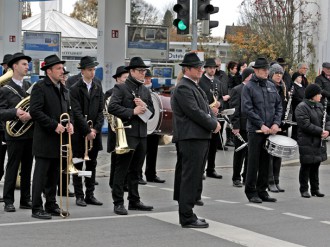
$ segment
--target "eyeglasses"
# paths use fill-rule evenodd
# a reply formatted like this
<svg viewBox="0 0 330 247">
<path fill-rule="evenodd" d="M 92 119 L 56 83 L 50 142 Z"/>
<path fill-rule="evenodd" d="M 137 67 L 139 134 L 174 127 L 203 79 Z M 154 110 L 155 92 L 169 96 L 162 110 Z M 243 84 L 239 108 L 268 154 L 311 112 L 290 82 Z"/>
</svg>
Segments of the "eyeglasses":
<svg viewBox="0 0 330 247">
<path fill-rule="evenodd" d="M 145 69 L 134 69 L 136 70 L 140 73 L 146 73 L 147 70 Z"/>
</svg>

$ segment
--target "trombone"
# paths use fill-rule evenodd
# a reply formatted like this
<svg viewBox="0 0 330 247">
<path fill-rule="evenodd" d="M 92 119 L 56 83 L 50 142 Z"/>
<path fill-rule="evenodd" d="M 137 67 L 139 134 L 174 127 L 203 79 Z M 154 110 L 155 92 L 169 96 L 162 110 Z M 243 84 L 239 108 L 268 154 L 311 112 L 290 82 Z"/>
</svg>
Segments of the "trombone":
<svg viewBox="0 0 330 247">
<path fill-rule="evenodd" d="M 84 159 L 85 161 L 89 161 L 90 159 L 88 155 L 88 152 L 91 151 L 92 147 L 93 149 L 93 140 L 89 140 L 89 142 L 86 135 L 85 140 L 85 148 Z M 94 128 L 93 127 L 93 122 L 92 120 L 88 120 L 87 123 L 90 129 Z"/>
<path fill-rule="evenodd" d="M 78 174 L 79 170 L 76 169 L 73 164 L 72 157 L 71 135 L 71 134 L 68 133 L 68 139 L 67 144 L 63 144 L 63 133 L 61 133 L 60 136 L 60 208 L 61 212 L 60 214 L 62 218 L 67 218 L 70 214 L 68 210 L 69 208 L 69 175 L 72 174 Z M 62 193 L 63 185 L 63 173 L 62 175 L 63 167 L 63 158 L 67 159 L 66 160 L 66 167 L 64 173 L 65 171 L 66 177 L 66 183 L 67 187 L 66 194 L 66 211 L 63 210 L 63 197 Z M 70 125 L 70 117 L 68 113 L 63 113 L 60 117 L 60 123 L 64 125 Z"/>
</svg>

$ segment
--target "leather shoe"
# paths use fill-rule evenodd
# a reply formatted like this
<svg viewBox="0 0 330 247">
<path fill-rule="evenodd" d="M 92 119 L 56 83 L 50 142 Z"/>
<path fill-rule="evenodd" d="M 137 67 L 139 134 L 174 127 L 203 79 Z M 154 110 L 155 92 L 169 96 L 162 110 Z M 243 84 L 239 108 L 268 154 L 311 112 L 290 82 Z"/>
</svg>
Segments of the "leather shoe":
<svg viewBox="0 0 330 247">
<path fill-rule="evenodd" d="M 281 188 L 279 184 L 276 184 L 276 186 L 279 192 L 284 192 L 286 191 L 282 188 Z"/>
<path fill-rule="evenodd" d="M 157 176 L 152 179 L 148 179 L 147 177 L 147 182 L 161 183 L 165 183 L 166 180 L 164 180 L 160 178 Z"/>
<path fill-rule="evenodd" d="M 131 210 L 136 210 L 147 211 L 151 211 L 153 210 L 153 206 L 149 206 L 145 205 L 140 201 L 136 202 L 129 202 L 129 204 L 128 209 Z"/>
<path fill-rule="evenodd" d="M 233 182 L 233 186 L 236 187 L 243 187 L 243 185 L 240 180 L 236 180 L 234 181 Z"/>
<path fill-rule="evenodd" d="M 13 204 L 5 204 L 4 207 L 4 211 L 7 212 L 15 212 L 16 210 Z"/>
<path fill-rule="evenodd" d="M 278 193 L 279 191 L 275 184 L 269 184 L 268 186 L 268 190 L 274 193 Z"/>
<path fill-rule="evenodd" d="M 114 213 L 118 214 L 119 215 L 127 215 L 128 213 L 125 207 L 123 206 L 125 205 L 115 205 L 114 208 Z"/>
<path fill-rule="evenodd" d="M 308 191 L 304 191 L 306 192 L 301 192 L 301 196 L 305 198 L 310 198 L 311 196 Z"/>
<path fill-rule="evenodd" d="M 94 185 L 97 185 L 95 186 L 99 185 L 99 182 L 95 180 Z"/>
<path fill-rule="evenodd" d="M 4 200 L 1 196 L 0 198 L 0 202 L 4 202 Z"/>
<path fill-rule="evenodd" d="M 210 225 L 206 222 L 204 222 L 199 219 L 196 220 L 196 221 L 186 225 L 182 225 L 182 228 L 208 228 L 209 226 Z"/>
<path fill-rule="evenodd" d="M 196 206 L 203 206 L 204 204 L 205 203 L 201 200 L 196 200 L 195 203 Z"/>
<path fill-rule="evenodd" d="M 275 202 L 278 200 L 275 198 L 273 198 L 268 195 L 265 196 L 261 197 L 260 197 L 262 201 L 267 202 Z"/>
<path fill-rule="evenodd" d="M 311 191 L 311 195 L 314 196 L 319 197 L 323 197 L 326 195 L 322 193 L 318 190 L 314 191 Z"/>
<path fill-rule="evenodd" d="M 100 206 L 104 204 L 103 203 L 99 201 L 93 196 L 91 197 L 87 197 L 86 196 L 85 201 L 87 204 L 98 205 Z"/>
<path fill-rule="evenodd" d="M 57 208 L 53 208 L 47 209 L 45 211 L 52 216 L 61 216 L 61 214 L 65 216 L 66 214 L 67 216 L 67 212 L 65 211 L 61 211 L 61 210 L 58 206 Z"/>
<path fill-rule="evenodd" d="M 220 179 L 222 179 L 222 175 L 218 174 L 216 171 L 212 171 L 214 172 L 207 173 L 207 177 L 215 178 Z"/>
<path fill-rule="evenodd" d="M 20 207 L 18 208 L 23 209 L 32 209 L 32 202 L 30 201 L 26 201 L 28 202 L 20 202 Z"/>
<path fill-rule="evenodd" d="M 76 204 L 77 206 L 86 207 L 87 205 L 87 204 L 83 198 L 77 198 L 76 200 Z"/>
<path fill-rule="evenodd" d="M 39 211 L 32 212 L 32 217 L 39 219 L 52 219 L 52 218 L 51 214 L 44 212 L 46 211 L 41 210 Z"/>
<path fill-rule="evenodd" d="M 143 178 L 139 178 L 138 183 L 138 184 L 142 185 L 146 185 L 147 183 Z"/>
<path fill-rule="evenodd" d="M 254 197 L 249 198 L 249 202 L 254 203 L 262 203 L 262 199 L 257 196 L 252 196 Z"/>
</svg>

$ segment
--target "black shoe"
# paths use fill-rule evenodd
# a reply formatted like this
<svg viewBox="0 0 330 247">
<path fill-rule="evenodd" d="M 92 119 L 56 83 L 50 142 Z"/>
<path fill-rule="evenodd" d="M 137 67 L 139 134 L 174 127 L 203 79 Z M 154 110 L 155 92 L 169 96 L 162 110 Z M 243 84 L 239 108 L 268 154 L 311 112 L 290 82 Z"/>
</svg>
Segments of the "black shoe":
<svg viewBox="0 0 330 247">
<path fill-rule="evenodd" d="M 76 204 L 77 206 L 86 207 L 87 205 L 87 204 L 84 199 L 85 198 L 77 198 L 76 200 Z"/>
<path fill-rule="evenodd" d="M 146 185 L 148 183 L 144 180 L 142 179 L 144 178 L 139 178 L 138 183 L 138 184 L 142 185 Z"/>
<path fill-rule="evenodd" d="M 51 215 L 52 216 L 61 216 L 61 213 L 64 217 L 65 216 L 68 214 L 67 212 L 63 210 L 63 211 L 58 207 L 56 208 L 50 208 L 45 210 L 46 212 L 47 213 Z"/>
<path fill-rule="evenodd" d="M 240 180 L 236 180 L 234 181 L 233 182 L 233 186 L 236 187 L 243 187 L 243 185 Z"/>
<path fill-rule="evenodd" d="M 4 200 L 1 196 L 0 198 L 0 202 L 4 202 Z"/>
<path fill-rule="evenodd" d="M 269 184 L 268 186 L 268 190 L 274 193 L 278 193 L 279 191 L 275 184 Z"/>
<path fill-rule="evenodd" d="M 4 211 L 7 212 L 15 212 L 16 210 L 13 204 L 5 204 L 4 207 Z"/>
<path fill-rule="evenodd" d="M 262 199 L 257 196 L 252 196 L 254 197 L 249 198 L 249 202 L 254 203 L 262 203 Z"/>
<path fill-rule="evenodd" d="M 131 210 L 149 211 L 152 211 L 153 210 L 153 206 L 149 206 L 145 205 L 140 201 L 136 202 L 129 202 L 128 209 Z"/>
<path fill-rule="evenodd" d="M 279 184 L 276 184 L 276 186 L 279 192 L 285 192 L 285 190 L 281 188 Z"/>
<path fill-rule="evenodd" d="M 228 150 L 228 149 L 225 145 L 224 147 L 220 146 L 216 149 L 219 150 L 229 151 Z"/>
<path fill-rule="evenodd" d="M 205 203 L 201 200 L 196 200 L 195 203 L 196 206 L 203 206 L 204 204 Z"/>
<path fill-rule="evenodd" d="M 306 192 L 301 192 L 301 196 L 305 198 L 310 198 L 311 196 L 308 191 L 304 191 Z"/>
<path fill-rule="evenodd" d="M 318 190 L 314 191 L 311 191 L 311 195 L 314 196 L 319 197 L 323 197 L 326 195 L 322 193 Z"/>
<path fill-rule="evenodd" d="M 278 200 L 275 198 L 273 198 L 268 195 L 265 196 L 261 197 L 260 197 L 263 202 L 275 202 Z"/>
<path fill-rule="evenodd" d="M 94 185 L 99 185 L 99 182 L 95 180 Z"/>
<path fill-rule="evenodd" d="M 235 147 L 235 145 L 232 140 L 229 140 L 227 139 L 225 146 Z"/>
<path fill-rule="evenodd" d="M 182 228 L 208 228 L 209 226 L 210 225 L 206 222 L 204 222 L 199 219 L 198 219 L 194 222 L 186 225 L 182 225 Z"/>
<path fill-rule="evenodd" d="M 211 172 L 206 174 L 207 176 L 208 177 L 220 179 L 222 179 L 222 175 L 219 174 L 215 171 Z"/>
<path fill-rule="evenodd" d="M 165 183 L 166 180 L 164 180 L 160 178 L 157 176 L 156 177 L 152 179 L 148 179 L 147 177 L 147 182 L 161 183 Z"/>
<path fill-rule="evenodd" d="M 23 209 L 32 209 L 32 202 L 30 201 L 26 201 L 28 202 L 20 202 L 20 207 L 18 208 Z"/>
<path fill-rule="evenodd" d="M 115 205 L 114 208 L 114 213 L 118 214 L 119 215 L 127 215 L 128 213 L 125 207 L 123 206 L 125 205 Z"/>
<path fill-rule="evenodd" d="M 32 217 L 39 219 L 52 219 L 52 218 L 51 214 L 49 214 L 42 210 L 40 210 L 38 211 L 32 212 Z"/>
<path fill-rule="evenodd" d="M 95 205 L 99 205 L 99 206 L 103 205 L 103 203 L 99 201 L 93 196 L 91 197 L 87 197 L 85 198 L 85 202 L 88 204 Z"/>
</svg>

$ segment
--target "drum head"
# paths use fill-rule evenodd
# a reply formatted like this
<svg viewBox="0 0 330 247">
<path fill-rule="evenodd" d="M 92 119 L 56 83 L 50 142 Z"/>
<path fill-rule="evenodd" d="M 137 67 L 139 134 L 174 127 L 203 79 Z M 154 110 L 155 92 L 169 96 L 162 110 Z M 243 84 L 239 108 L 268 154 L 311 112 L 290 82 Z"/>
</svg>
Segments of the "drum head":
<svg viewBox="0 0 330 247">
<path fill-rule="evenodd" d="M 283 146 L 286 146 L 293 147 L 297 146 L 297 142 L 293 139 L 289 137 L 280 135 L 270 135 L 268 138 L 270 142 Z"/>
<path fill-rule="evenodd" d="M 157 128 L 159 124 L 160 120 L 161 107 L 161 103 L 159 98 L 157 94 L 155 93 L 151 93 L 151 96 L 154 108 L 154 113 L 153 117 L 148 120 L 147 125 L 147 134 L 152 134 Z"/>
</svg>

